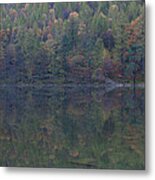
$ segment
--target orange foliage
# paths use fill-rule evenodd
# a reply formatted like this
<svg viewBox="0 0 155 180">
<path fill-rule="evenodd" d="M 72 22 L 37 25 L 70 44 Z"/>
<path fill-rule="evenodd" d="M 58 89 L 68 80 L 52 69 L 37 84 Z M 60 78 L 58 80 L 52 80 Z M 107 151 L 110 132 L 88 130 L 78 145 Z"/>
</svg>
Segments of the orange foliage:
<svg viewBox="0 0 155 180">
<path fill-rule="evenodd" d="M 69 15 L 70 18 L 74 18 L 79 16 L 79 14 L 78 13 L 74 11 L 75 12 L 71 12 Z"/>
<path fill-rule="evenodd" d="M 18 14 L 16 10 L 14 9 L 10 9 L 9 13 L 10 15 L 11 16 L 16 17 Z"/>
<path fill-rule="evenodd" d="M 126 32 L 128 32 L 129 36 L 128 40 L 128 44 L 129 46 L 136 42 L 139 34 L 140 33 L 140 29 L 139 24 L 143 18 L 144 17 L 141 16 L 137 17 L 135 20 L 134 19 L 128 27 L 127 25 Z"/>
</svg>

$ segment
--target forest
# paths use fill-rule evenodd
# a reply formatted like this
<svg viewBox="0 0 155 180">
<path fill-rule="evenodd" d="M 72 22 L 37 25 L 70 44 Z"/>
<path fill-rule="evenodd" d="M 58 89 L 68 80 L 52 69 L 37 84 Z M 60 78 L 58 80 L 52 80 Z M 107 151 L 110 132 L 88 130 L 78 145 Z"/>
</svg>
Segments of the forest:
<svg viewBox="0 0 155 180">
<path fill-rule="evenodd" d="M 145 90 L 144 86 L 145 76 L 145 2 L 140 0 L 138 1 L 111 1 L 69 2 L 30 3 L 0 4 L 0 166 L 11 167 L 33 167 L 62 168 L 122 169 L 135 170 L 145 170 Z"/>
<path fill-rule="evenodd" d="M 145 57 L 145 20 L 144 16 L 145 6 L 144 1 L 127 1 L 121 2 L 113 1 L 93 2 L 64 2 L 60 3 L 56 2 L 45 3 L 5 4 L 0 5 L 0 80 L 0 84 L 73 84 L 81 84 L 90 83 L 103 84 L 107 77 L 119 83 L 144 83 Z"/>
</svg>

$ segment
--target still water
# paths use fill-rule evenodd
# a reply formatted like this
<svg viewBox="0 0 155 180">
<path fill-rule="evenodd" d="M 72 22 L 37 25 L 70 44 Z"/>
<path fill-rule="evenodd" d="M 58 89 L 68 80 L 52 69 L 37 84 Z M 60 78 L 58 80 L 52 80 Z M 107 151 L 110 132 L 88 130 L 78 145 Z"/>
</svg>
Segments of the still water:
<svg viewBox="0 0 155 180">
<path fill-rule="evenodd" d="M 119 88 L 109 92 L 105 92 L 102 88 L 98 89 L 86 88 L 48 87 L 50 88 L 25 88 L 10 87 L 6 88 L 0 88 L 0 166 L 37 167 L 85 168 L 126 169 L 144 169 L 144 160 L 145 122 L 144 113 L 145 109 L 144 104 L 144 89 L 137 88 L 136 91 L 128 88 L 124 89 Z"/>
</svg>

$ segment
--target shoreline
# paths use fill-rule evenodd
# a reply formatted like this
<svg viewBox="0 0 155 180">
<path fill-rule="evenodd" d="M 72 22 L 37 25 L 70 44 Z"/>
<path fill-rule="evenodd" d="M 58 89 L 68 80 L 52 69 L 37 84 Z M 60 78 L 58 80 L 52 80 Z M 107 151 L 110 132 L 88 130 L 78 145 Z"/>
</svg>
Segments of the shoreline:
<svg viewBox="0 0 155 180">
<path fill-rule="evenodd" d="M 115 88 L 129 88 L 133 87 L 140 88 L 145 88 L 145 83 L 139 83 L 135 84 L 135 87 L 134 84 L 127 83 L 123 84 L 123 83 L 105 84 L 107 83 L 103 84 L 97 84 L 93 83 L 91 84 L 0 84 L 0 88 L 15 87 L 20 88 L 20 87 L 22 88 L 27 87 L 31 88 L 35 88 L 39 87 L 37 88 L 48 87 L 46 88 L 55 87 L 73 88 L 76 87 L 91 88 L 95 87 L 93 88 L 101 88 L 99 87 L 105 88 L 105 89 L 110 87 Z"/>
</svg>

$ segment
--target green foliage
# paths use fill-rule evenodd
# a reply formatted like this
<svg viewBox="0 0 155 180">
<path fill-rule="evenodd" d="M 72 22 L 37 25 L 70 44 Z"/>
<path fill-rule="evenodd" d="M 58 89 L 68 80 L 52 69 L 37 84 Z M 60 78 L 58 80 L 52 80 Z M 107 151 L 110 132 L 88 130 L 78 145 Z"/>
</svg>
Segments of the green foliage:
<svg viewBox="0 0 155 180">
<path fill-rule="evenodd" d="M 72 75 L 74 67 L 78 72 L 82 72 L 74 79 L 75 82 L 83 80 L 77 78 L 81 76 L 86 80 L 89 71 L 90 76 L 99 69 L 104 69 L 104 59 L 115 64 L 121 64 L 122 71 L 121 73 L 125 80 L 133 78 L 132 67 L 134 63 L 138 72 L 140 73 L 141 79 L 144 75 L 144 27 L 144 3 L 140 2 L 78 2 L 72 3 L 66 2 L 64 3 L 57 3 L 5 4 L 1 5 L 1 19 L 0 38 L 2 42 L 0 53 L 1 60 L 8 64 L 9 60 L 5 53 L 10 46 L 14 47 L 14 54 L 16 54 L 16 61 L 15 66 L 20 70 L 25 69 L 24 72 L 28 84 L 30 79 L 36 83 L 42 82 L 46 83 L 45 77 L 49 77 L 47 81 L 49 83 L 56 83 L 56 75 L 58 78 L 58 82 L 67 82 L 67 78 Z M 85 70 L 76 67 L 75 65 L 72 70 L 67 60 L 79 55 L 84 57 L 85 61 L 88 65 Z M 4 75 L 6 69 L 4 66 L 5 63 L 1 63 L 2 73 Z M 131 53 L 132 49 L 137 46 L 136 51 Z M 119 78 L 120 74 L 115 74 L 115 76 Z M 134 52 L 134 58 L 130 57 Z M 41 65 L 45 69 L 41 71 Z M 37 80 L 33 77 L 40 77 Z M 100 77 L 105 78 L 100 73 Z M 127 72 L 125 76 L 124 70 Z M 39 74 L 39 68 L 41 72 Z"/>
<path fill-rule="evenodd" d="M 107 17 L 101 12 L 96 12 L 92 20 L 92 29 L 93 33 L 97 36 L 95 37 L 101 37 L 103 34 L 103 32 L 107 31 L 108 27 L 107 22 Z"/>
</svg>

